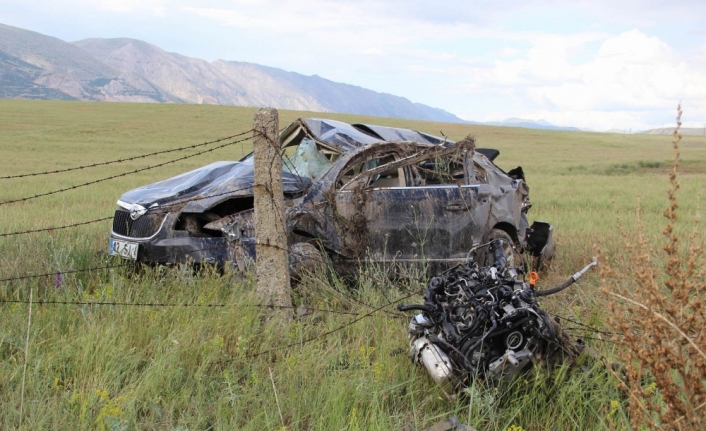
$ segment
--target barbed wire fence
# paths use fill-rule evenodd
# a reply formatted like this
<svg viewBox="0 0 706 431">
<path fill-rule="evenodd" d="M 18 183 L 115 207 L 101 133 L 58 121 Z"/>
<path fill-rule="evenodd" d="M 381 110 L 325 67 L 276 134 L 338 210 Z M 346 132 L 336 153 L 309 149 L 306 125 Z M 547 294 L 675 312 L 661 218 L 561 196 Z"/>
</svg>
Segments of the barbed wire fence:
<svg viewBox="0 0 706 431">
<path fill-rule="evenodd" d="M 352 320 L 337 328 L 296 343 L 299 346 L 330 335 L 342 330 L 366 318 L 371 317 L 381 312 L 388 318 L 407 319 L 405 315 L 385 309 L 394 305 L 399 301 L 391 301 L 380 306 L 368 304 L 351 294 L 330 286 L 332 290 L 361 306 L 368 308 L 370 311 L 363 313 L 346 310 L 327 309 L 307 306 L 279 306 L 270 304 L 212 303 L 208 304 L 194 303 L 186 303 L 109 301 L 63 300 L 40 298 L 36 300 L 0 298 L 0 305 L 9 304 L 33 304 L 43 306 L 90 306 L 168 308 L 198 308 L 253 307 L 263 309 L 302 309 L 307 313 L 323 313 L 354 316 Z M 254 132 L 250 129 L 239 133 L 198 144 L 191 145 L 129 157 L 60 169 L 1 176 L 0 180 L 15 180 L 71 172 L 93 168 L 119 164 L 164 154 L 174 153 L 207 147 L 215 144 L 219 145 L 167 161 L 113 175 L 58 189 L 23 197 L 10 199 L 0 202 L 0 206 L 29 201 L 43 197 L 62 193 L 162 167 L 251 140 L 252 136 L 242 137 Z M 135 263 L 131 261 L 59 271 L 50 271 L 0 278 L 0 284 L 9 285 L 19 282 L 47 278 L 51 281 L 69 275 L 135 267 Z M 112 220 L 113 215 L 61 225 L 5 232 L 0 233 L 0 238 L 12 237 L 71 229 Z M 197 196 L 179 201 L 178 205 L 200 200 L 211 199 L 252 188 L 252 186 L 220 193 Z M 183 257 L 210 249 L 227 247 L 227 245 L 186 251 L 179 254 Z M 174 208 L 175 204 L 167 204 L 159 207 L 154 213 L 168 213 Z M 250 356 L 255 357 L 293 346 L 283 345 Z M 257 246 L 281 248 L 275 245 L 259 242 Z M 319 262 L 329 266 L 331 261 L 322 257 Z M 402 300 L 421 292 L 409 292 Z M 173 254 L 156 258 L 177 257 Z M 296 252 L 285 248 L 288 253 Z"/>
<path fill-rule="evenodd" d="M 0 233 L 0 237 L 5 237 L 22 235 L 26 234 L 47 232 L 66 229 L 81 226 L 102 222 L 103 221 L 111 220 L 115 217 L 111 215 L 112 216 L 103 217 L 96 219 L 69 224 L 60 226 L 57 226 L 19 231 L 12 232 Z"/>
<path fill-rule="evenodd" d="M 161 167 L 201 155 L 239 143 L 252 139 L 248 137 L 223 144 L 185 156 L 168 161 L 137 169 L 131 171 L 102 178 L 47 192 L 0 202 L 0 205 L 4 205 L 32 200 L 38 198 L 65 192 L 92 185 L 138 173 Z"/>
<path fill-rule="evenodd" d="M 366 318 L 382 313 L 389 318 L 407 318 L 405 315 L 385 309 L 405 299 L 421 294 L 422 292 L 404 288 L 407 295 L 379 306 L 369 304 L 342 290 L 329 286 L 335 292 L 353 302 L 370 310 L 366 313 L 359 313 L 351 311 L 315 308 L 304 306 L 287 306 L 268 304 L 239 304 L 215 303 L 211 304 L 142 302 L 58 300 L 40 298 L 36 302 L 23 299 L 0 299 L 0 304 L 33 304 L 45 306 L 101 306 L 167 308 L 184 307 L 224 308 L 240 306 L 267 309 L 296 309 L 302 307 L 311 312 L 356 316 L 352 320 L 341 326 L 298 342 L 279 346 L 259 352 L 248 357 L 252 358 L 283 349 L 303 345 L 328 336 L 344 329 Z M 0 206 L 29 201 L 43 197 L 62 193 L 170 165 L 224 148 L 244 143 L 253 139 L 249 134 L 263 133 L 253 129 L 206 142 L 124 158 L 76 166 L 69 168 L 4 176 L 0 176 L 0 180 L 13 180 L 66 173 L 93 168 L 119 164 L 161 155 L 214 146 L 181 157 L 125 172 L 58 189 L 23 197 L 10 199 L 0 202 Z M 37 274 L 23 274 L 10 277 L 0 278 L 0 283 L 5 284 L 34 279 L 63 277 L 67 275 L 134 267 L 135 262 L 127 262 L 60 271 L 49 271 Z M 50 232 L 75 228 L 103 222 L 113 219 L 113 215 L 62 225 L 0 233 L 0 238 Z M 199 195 L 184 199 L 175 204 L 161 205 L 151 213 L 168 213 L 177 206 L 181 206 L 189 202 L 216 198 L 251 189 L 252 185 L 216 194 Z M 574 329 L 587 333 L 611 336 L 611 332 L 603 331 L 570 319 L 562 318 L 577 325 Z M 170 257 L 175 258 L 213 249 L 227 247 L 227 244 L 219 246 L 186 251 L 181 253 L 161 256 L 155 260 Z M 296 254 L 296 251 L 269 243 L 258 241 L 256 245 L 262 247 L 270 247 Z M 323 265 L 330 266 L 332 261 L 324 257 L 305 256 L 309 258 L 318 259 Z M 602 338 L 592 338 L 585 335 L 583 338 L 607 341 Z M 375 263 L 381 263 L 369 256 L 366 258 Z M 301 177 L 295 175 L 301 181 Z"/>
<path fill-rule="evenodd" d="M 112 160 L 110 161 L 99 162 L 62 169 L 4 176 L 0 176 L 0 180 L 25 178 L 39 176 L 76 171 L 96 167 L 104 166 L 142 159 L 158 155 L 193 149 L 217 143 L 237 137 L 245 135 L 251 132 L 253 130 L 248 130 L 243 132 L 203 143 L 180 147 L 172 149 L 148 153 L 131 157 Z"/>
</svg>

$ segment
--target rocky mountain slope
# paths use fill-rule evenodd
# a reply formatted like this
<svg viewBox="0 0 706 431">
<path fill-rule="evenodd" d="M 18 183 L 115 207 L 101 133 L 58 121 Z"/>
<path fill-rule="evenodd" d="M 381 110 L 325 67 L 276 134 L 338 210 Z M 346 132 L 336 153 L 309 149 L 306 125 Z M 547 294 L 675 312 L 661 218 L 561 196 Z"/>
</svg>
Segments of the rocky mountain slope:
<svg viewBox="0 0 706 431">
<path fill-rule="evenodd" d="M 108 101 L 198 103 L 249 106 L 270 106 L 283 109 L 346 113 L 437 121 L 462 122 L 460 118 L 443 110 L 412 102 L 404 98 L 351 85 L 334 82 L 317 76 L 307 76 L 274 68 L 249 63 L 219 60 L 212 62 L 168 52 L 143 41 L 125 38 L 109 39 L 88 39 L 72 43 L 31 31 L 0 24 L 0 98 L 66 99 Z"/>
<path fill-rule="evenodd" d="M 0 24 L 0 95 L 4 97 L 94 100 L 133 101 L 137 102 L 161 101 L 165 99 L 159 90 L 141 77 L 133 74 L 121 73 L 95 58 L 81 49 L 56 38 L 25 30 Z"/>
</svg>

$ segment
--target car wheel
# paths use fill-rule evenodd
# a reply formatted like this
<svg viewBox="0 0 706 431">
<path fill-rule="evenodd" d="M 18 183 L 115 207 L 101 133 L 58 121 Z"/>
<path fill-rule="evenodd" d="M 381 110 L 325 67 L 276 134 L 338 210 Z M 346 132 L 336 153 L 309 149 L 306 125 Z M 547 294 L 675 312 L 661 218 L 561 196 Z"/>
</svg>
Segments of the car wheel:
<svg viewBox="0 0 706 431">
<path fill-rule="evenodd" d="M 293 280 L 298 281 L 307 273 L 324 272 L 327 266 L 323 256 L 319 249 L 312 244 L 308 243 L 295 243 L 289 247 L 289 264 L 290 276 Z"/>
<path fill-rule="evenodd" d="M 521 256 L 514 250 L 514 242 L 508 233 L 500 229 L 492 229 L 486 236 L 483 242 L 484 244 L 500 238 L 507 263 L 506 266 L 517 266 L 521 265 Z M 495 258 L 494 254 L 490 252 L 492 247 L 486 245 L 479 261 L 482 266 L 492 266 L 495 262 Z"/>
</svg>

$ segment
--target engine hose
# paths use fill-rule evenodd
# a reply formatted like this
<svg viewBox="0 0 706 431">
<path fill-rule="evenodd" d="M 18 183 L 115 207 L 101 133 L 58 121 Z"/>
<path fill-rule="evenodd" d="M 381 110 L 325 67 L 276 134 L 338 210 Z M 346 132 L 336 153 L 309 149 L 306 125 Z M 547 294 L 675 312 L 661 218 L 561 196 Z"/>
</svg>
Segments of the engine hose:
<svg viewBox="0 0 706 431">
<path fill-rule="evenodd" d="M 561 284 L 553 288 L 534 292 L 534 297 L 539 297 L 551 295 L 559 292 L 565 289 L 570 286 L 576 281 L 587 271 L 591 268 L 597 265 L 597 258 L 593 256 L 593 261 L 585 267 L 580 271 L 571 276 L 568 280 Z"/>
<path fill-rule="evenodd" d="M 459 336 L 458 332 L 454 326 L 451 322 L 448 315 L 445 313 L 441 313 L 441 325 L 449 341 L 454 342 Z"/>
<path fill-rule="evenodd" d="M 479 312 L 474 318 L 472 324 L 470 328 L 466 330 L 466 334 L 462 336 L 458 342 L 459 345 L 463 345 L 467 340 L 473 336 L 483 320 L 485 320 L 485 316 L 481 317 Z"/>
<path fill-rule="evenodd" d="M 424 317 L 428 318 L 433 324 L 438 326 L 439 322 L 438 313 L 434 308 L 428 305 L 416 304 L 408 305 L 398 304 L 397 309 L 402 312 L 409 311 L 421 311 L 425 313 Z"/>
<path fill-rule="evenodd" d="M 473 336 L 476 330 L 479 325 L 479 319 L 475 319 L 475 320 L 470 328 L 468 329 L 466 334 L 461 337 L 458 341 L 459 345 L 463 345 L 471 336 Z"/>
<path fill-rule="evenodd" d="M 402 312 L 410 311 L 414 311 L 414 310 L 427 312 L 429 314 L 434 314 L 437 312 L 432 307 L 428 305 L 416 304 L 408 305 L 398 304 L 397 309 Z"/>
<path fill-rule="evenodd" d="M 468 352 L 472 352 L 487 338 L 491 335 L 493 335 L 493 333 L 496 329 L 498 327 L 496 319 L 491 316 L 492 321 L 492 325 L 490 329 L 479 339 L 472 345 L 467 349 L 463 349 Z"/>
<path fill-rule="evenodd" d="M 544 290 L 537 291 L 533 292 L 535 297 L 539 297 L 551 295 L 559 292 L 565 289 L 573 284 L 576 280 L 571 276 L 568 280 L 561 284 L 553 288 Z"/>
</svg>

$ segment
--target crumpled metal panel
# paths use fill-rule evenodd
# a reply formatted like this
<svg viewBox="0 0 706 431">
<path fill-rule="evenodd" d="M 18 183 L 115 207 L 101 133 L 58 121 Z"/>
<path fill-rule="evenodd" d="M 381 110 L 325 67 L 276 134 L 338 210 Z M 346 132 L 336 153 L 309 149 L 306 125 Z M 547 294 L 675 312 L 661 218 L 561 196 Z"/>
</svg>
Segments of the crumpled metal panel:
<svg viewBox="0 0 706 431">
<path fill-rule="evenodd" d="M 316 139 L 333 146 L 343 152 L 348 152 L 362 146 L 384 142 L 383 140 L 373 137 L 362 132 L 351 125 L 343 122 L 326 119 L 308 118 L 303 120 L 310 132 Z"/>
<path fill-rule="evenodd" d="M 188 212 L 201 212 L 215 205 L 220 202 L 236 196 L 249 196 L 253 194 L 252 188 L 254 181 L 254 168 L 252 163 L 223 161 L 213 163 L 166 180 L 148 185 L 129 191 L 121 196 L 120 200 L 127 203 L 136 203 L 148 208 L 154 204 L 162 205 L 186 202 L 183 211 Z M 299 193 L 308 188 L 311 183 L 309 179 L 300 177 L 288 172 L 283 172 L 283 188 L 285 193 Z"/>
<path fill-rule="evenodd" d="M 354 124 L 353 126 L 359 129 L 378 135 L 385 141 L 393 142 L 400 141 L 420 143 L 424 143 L 434 145 L 438 145 L 444 143 L 445 141 L 438 138 L 433 136 L 418 132 L 413 130 L 381 126 L 365 124 Z M 453 141 L 446 141 L 447 142 L 453 143 Z"/>
</svg>

